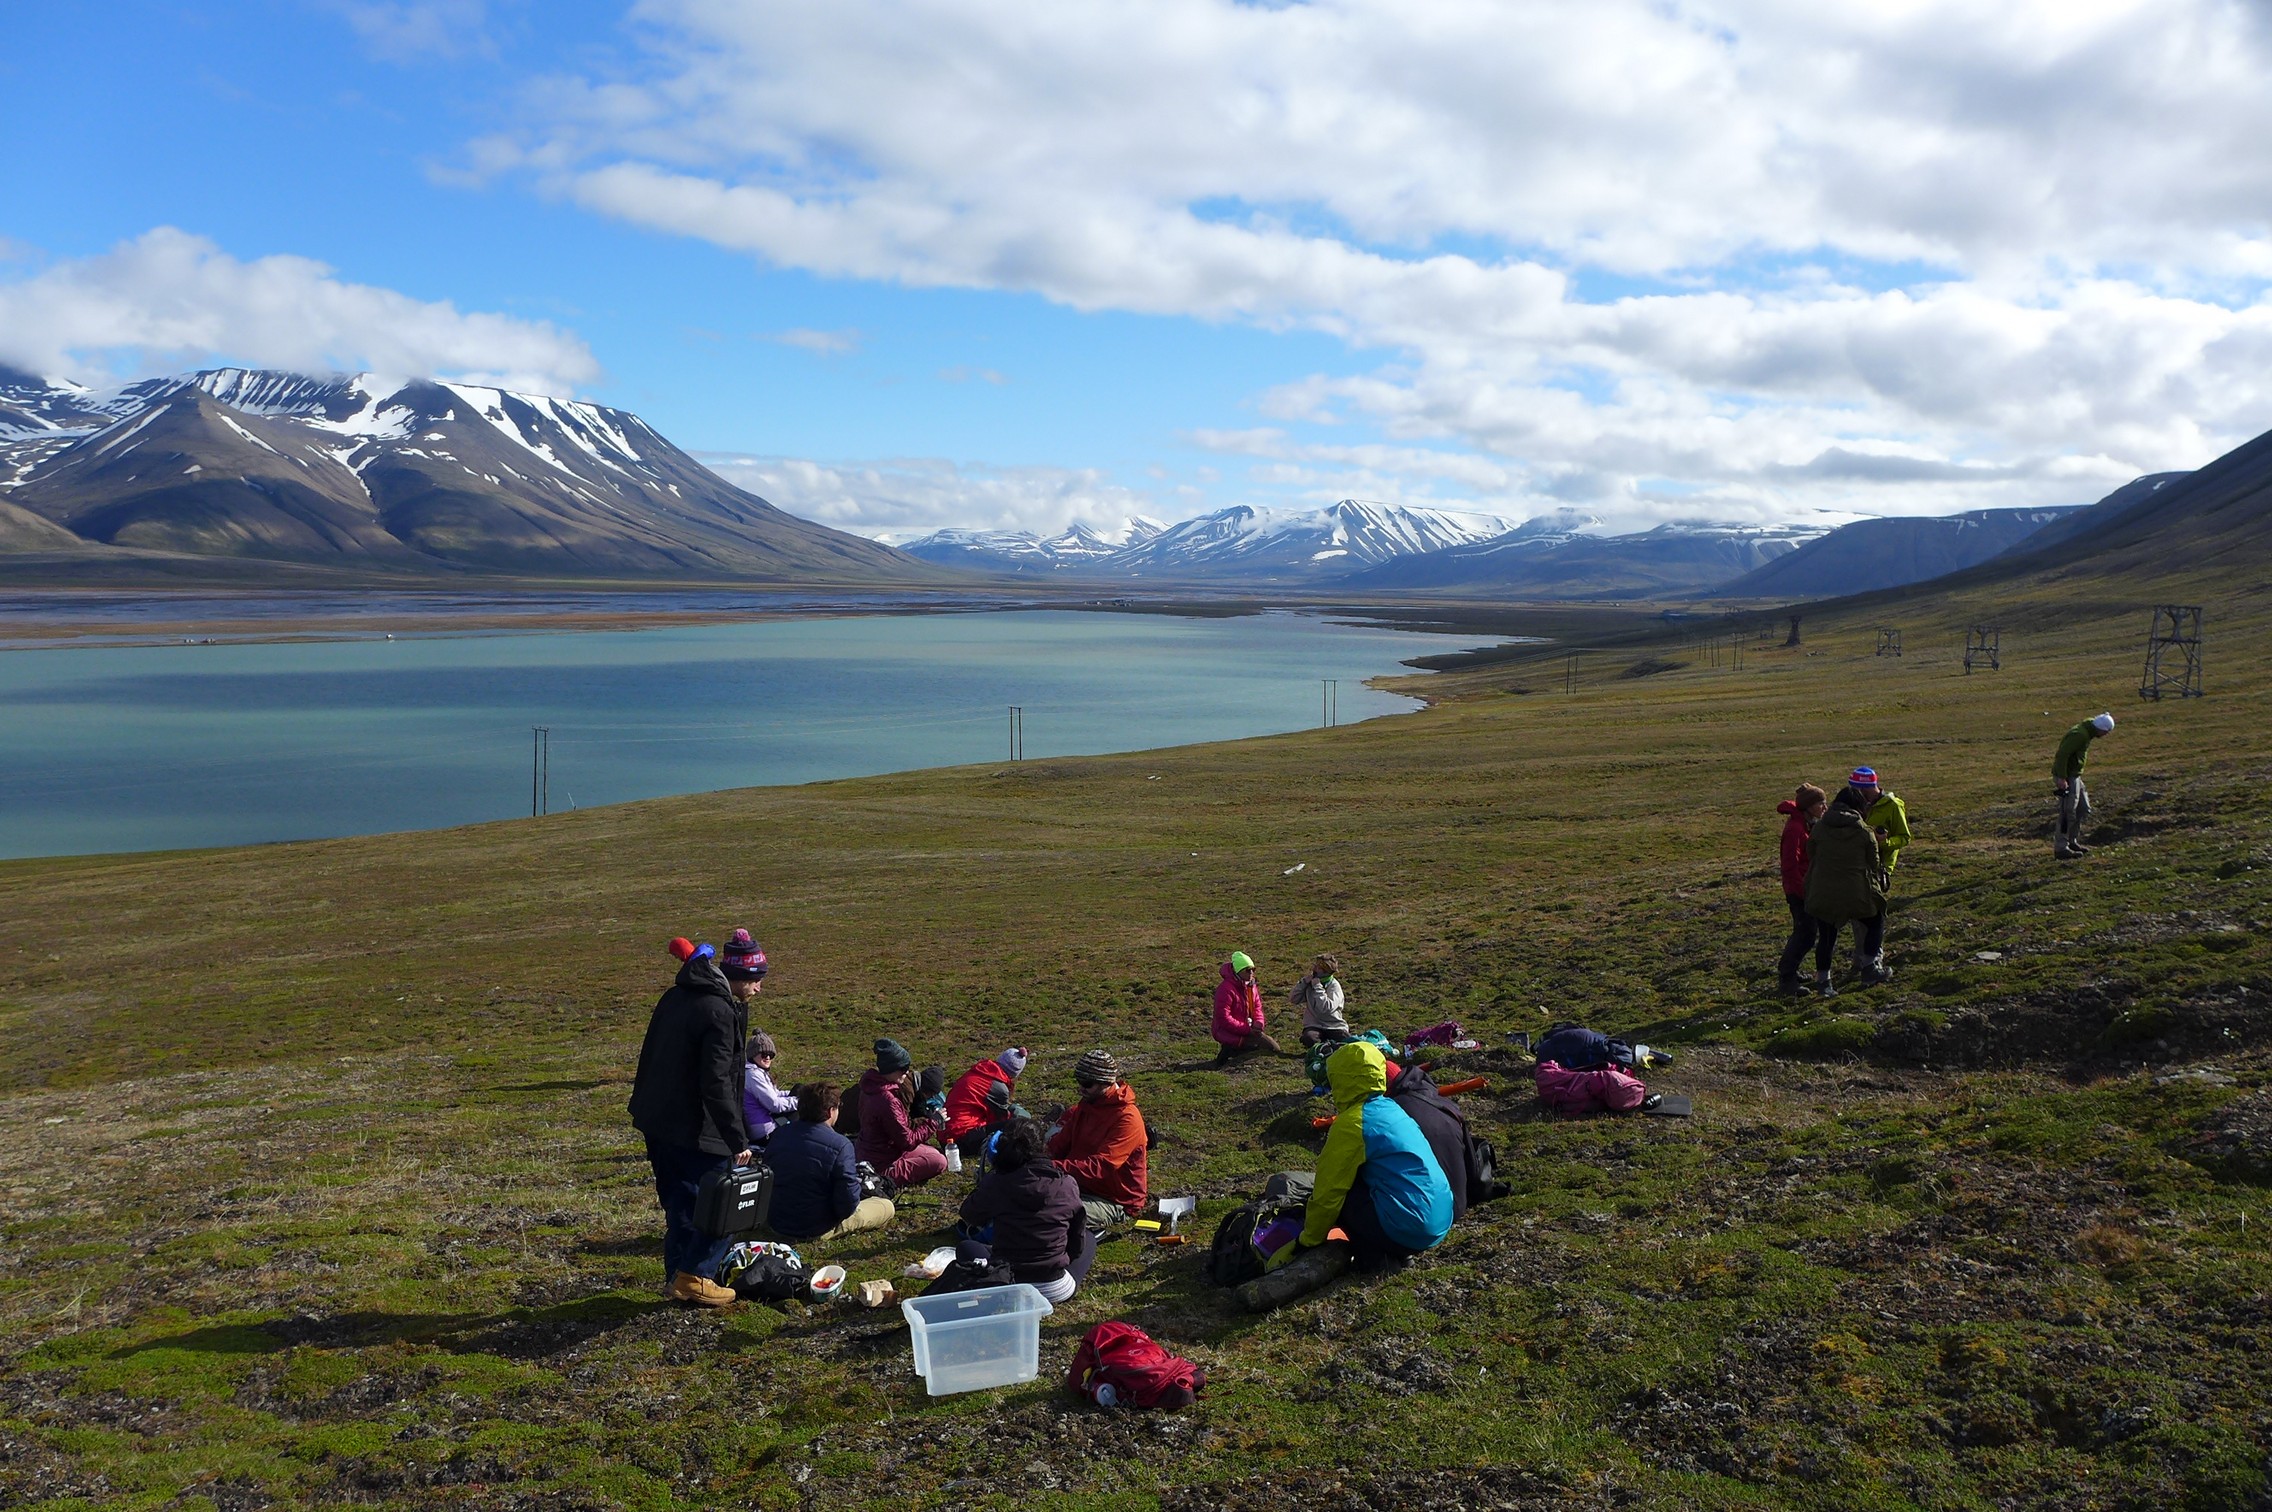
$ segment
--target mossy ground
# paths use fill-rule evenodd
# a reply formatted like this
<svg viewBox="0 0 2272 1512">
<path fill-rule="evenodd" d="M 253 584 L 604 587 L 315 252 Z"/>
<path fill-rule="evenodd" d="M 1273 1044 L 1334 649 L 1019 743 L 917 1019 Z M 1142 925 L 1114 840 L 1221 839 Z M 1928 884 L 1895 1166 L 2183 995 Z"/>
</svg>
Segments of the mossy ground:
<svg viewBox="0 0 2272 1512">
<path fill-rule="evenodd" d="M 1903 660 L 1871 656 L 1882 606 L 1809 622 L 1799 651 L 1750 646 L 1741 670 L 1674 635 L 1584 657 L 1571 695 L 1559 655 L 1492 659 L 1438 676 L 1427 714 L 1261 742 L 679 799 L 440 834 L 0 867 L 0 1501 L 90 1506 L 1063 1506 L 2252 1507 L 2266 1498 L 2272 1415 L 2268 1003 L 2272 1003 L 2272 803 L 2265 595 L 2244 582 L 2211 609 L 2211 699 L 2151 706 L 2134 697 L 2149 588 L 1907 603 Z M 1486 1043 L 1440 1061 L 1493 1079 L 1469 1104 L 1516 1186 L 1421 1263 L 1253 1320 L 1199 1279 L 1202 1249 L 1108 1244 L 1091 1285 L 1044 1328 L 1045 1370 L 1096 1320 L 1131 1319 L 1211 1370 L 1204 1402 L 1172 1418 L 1086 1409 L 1055 1382 L 934 1401 L 909 1372 L 897 1314 L 662 1305 L 653 1198 L 622 1102 L 668 935 L 754 924 L 777 964 L 759 1013 L 792 1076 L 854 1073 L 880 1031 L 953 1068 L 1013 1041 L 1034 1047 L 1033 1097 L 1064 1097 L 1079 1049 L 1113 1046 L 1161 1134 L 1154 1189 L 1202 1198 L 1200 1233 L 1267 1172 L 1313 1159 L 1297 1062 L 1214 1069 L 1204 1025 L 1215 960 L 1244 947 L 1280 991 L 1312 949 L 1339 951 L 1358 1018 L 1394 1032 L 1457 1017 Z M 1773 872 L 1777 798 L 1865 759 L 1907 798 L 1919 836 L 1900 868 L 1888 986 L 1793 1004 L 1769 991 L 1785 916 Z M 1503 1034 L 1567 1015 L 1672 1047 L 1693 1120 L 1541 1119 Z M 2092 756 L 2099 851 L 2076 866 L 2049 859 L 2047 761 L 2068 723 L 2111 705 L 2123 727 Z M 890 1275 L 934 1243 L 959 1184 L 913 1194 L 892 1231 L 826 1247 L 855 1277 Z M 1966 678 L 1955 663 L 1962 624 L 1997 617 L 2006 669 Z"/>
</svg>

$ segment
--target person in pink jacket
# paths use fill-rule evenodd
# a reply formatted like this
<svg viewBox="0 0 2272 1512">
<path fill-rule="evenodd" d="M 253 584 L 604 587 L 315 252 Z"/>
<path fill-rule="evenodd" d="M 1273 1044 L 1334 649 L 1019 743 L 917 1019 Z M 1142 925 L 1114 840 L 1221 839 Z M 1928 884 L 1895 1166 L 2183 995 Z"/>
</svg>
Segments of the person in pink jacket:
<svg viewBox="0 0 2272 1512">
<path fill-rule="evenodd" d="M 856 1155 L 901 1188 L 917 1186 L 947 1172 L 947 1159 L 935 1142 L 940 1136 L 940 1126 L 929 1117 L 910 1118 L 909 1107 L 915 1096 L 909 1053 L 895 1041 L 885 1037 L 875 1041 L 876 1067 L 863 1075 L 859 1088 L 861 1123 L 855 1143 Z"/>
<path fill-rule="evenodd" d="M 1242 951 L 1234 951 L 1229 960 L 1219 967 L 1221 979 L 1215 992 L 1211 1033 L 1220 1046 L 1216 1065 L 1226 1065 L 1238 1054 L 1259 1050 L 1278 1052 L 1281 1047 L 1266 1031 L 1266 1021 L 1252 959 Z"/>
</svg>

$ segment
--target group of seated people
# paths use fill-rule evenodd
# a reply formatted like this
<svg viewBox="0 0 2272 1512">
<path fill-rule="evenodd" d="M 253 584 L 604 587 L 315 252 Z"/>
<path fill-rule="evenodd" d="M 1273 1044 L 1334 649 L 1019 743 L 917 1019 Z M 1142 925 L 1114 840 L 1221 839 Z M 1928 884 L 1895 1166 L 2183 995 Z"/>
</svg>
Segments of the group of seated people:
<svg viewBox="0 0 2272 1512">
<path fill-rule="evenodd" d="M 1071 1296 L 1094 1260 L 1096 1234 L 1141 1212 L 1148 1199 L 1147 1130 L 1133 1093 L 1111 1053 L 1091 1049 L 1075 1063 L 1078 1100 L 1060 1111 L 1049 1129 L 1015 1102 L 1015 1086 L 1029 1063 L 1028 1051 L 1014 1047 L 974 1064 L 945 1091 L 927 1090 L 945 1079 L 934 1072 L 917 1075 L 905 1047 L 888 1038 L 875 1041 L 875 1065 L 857 1083 L 853 1135 L 838 1131 L 846 1105 L 843 1090 L 825 1081 L 800 1084 L 784 1094 L 772 1080 L 778 1049 L 768 1034 L 750 1034 L 743 1097 L 752 1141 L 774 1173 L 767 1227 L 781 1239 L 806 1242 L 880 1228 L 895 1216 L 892 1193 L 931 1181 L 949 1169 L 942 1142 L 986 1168 L 961 1206 L 961 1256 L 1035 1285 L 1054 1303 Z"/>
<path fill-rule="evenodd" d="M 874 1041 L 874 1063 L 851 1092 L 819 1080 L 783 1091 L 773 1079 L 779 1049 L 768 1033 L 752 1031 L 747 1040 L 742 1102 L 750 1137 L 774 1173 L 768 1227 L 778 1238 L 803 1243 L 881 1228 L 895 1217 L 894 1194 L 933 1180 L 950 1169 L 946 1146 L 981 1170 L 960 1207 L 958 1260 L 982 1272 L 1032 1284 L 1054 1303 L 1070 1297 L 1090 1271 L 1099 1234 L 1140 1213 L 1148 1201 L 1148 1128 L 1115 1058 L 1103 1049 L 1085 1052 L 1074 1066 L 1078 1099 L 1043 1119 L 1029 1115 L 1016 1096 L 1030 1053 L 1016 1046 L 974 1063 L 949 1085 L 936 1068 L 917 1074 L 909 1051 L 890 1037 Z M 1484 1179 L 1459 1105 L 1441 1095 L 1423 1069 L 1406 1070 L 1350 1030 L 1334 958 L 1320 955 L 1290 995 L 1303 1011 L 1302 1043 L 1340 1045 L 1324 1061 L 1335 1112 L 1298 1230 L 1267 1257 L 1273 1271 L 1333 1238 L 1347 1241 L 1360 1265 L 1406 1259 L 1441 1243 Z M 1241 1052 L 1279 1049 L 1267 1034 L 1254 962 L 1240 951 L 1221 967 L 1213 1027 L 1224 1061 Z"/>
</svg>

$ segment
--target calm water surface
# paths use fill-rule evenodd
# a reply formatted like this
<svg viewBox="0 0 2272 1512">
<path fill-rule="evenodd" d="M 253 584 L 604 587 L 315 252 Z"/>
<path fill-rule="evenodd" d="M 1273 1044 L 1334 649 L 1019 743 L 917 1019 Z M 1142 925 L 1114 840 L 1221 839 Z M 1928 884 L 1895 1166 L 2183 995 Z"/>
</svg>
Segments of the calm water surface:
<svg viewBox="0 0 2272 1512">
<path fill-rule="evenodd" d="M 1341 723 L 1414 708 L 1414 701 L 1364 688 L 1361 679 L 1396 671 L 1403 659 L 1474 644 L 1477 638 L 1351 628 L 1288 612 L 1214 620 L 1071 612 L 1020 612 L 769 621 L 630 631 L 519 633 L 333 642 L 0 650 L 0 857 L 234 844 L 447 826 L 530 813 L 532 725 L 550 726 L 550 804 L 554 810 L 739 786 L 789 783 L 1006 758 L 1008 705 L 1022 705 L 1027 759 L 1149 748 L 1310 728 L 1320 722 L 1320 679 L 1337 678 Z"/>
</svg>

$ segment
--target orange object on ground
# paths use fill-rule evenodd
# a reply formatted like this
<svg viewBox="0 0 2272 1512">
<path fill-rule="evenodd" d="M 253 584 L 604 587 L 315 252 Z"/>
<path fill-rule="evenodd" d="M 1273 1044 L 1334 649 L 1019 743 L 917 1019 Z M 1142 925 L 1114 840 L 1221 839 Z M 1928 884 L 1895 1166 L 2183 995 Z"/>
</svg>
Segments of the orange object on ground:
<svg viewBox="0 0 2272 1512">
<path fill-rule="evenodd" d="M 1185 1238 L 1179 1234 L 1163 1234 L 1157 1236 L 1154 1242 L 1159 1245 L 1181 1245 L 1185 1242 Z"/>
<path fill-rule="evenodd" d="M 1441 1085 L 1438 1090 L 1445 1095 L 1454 1096 L 1469 1092 L 1484 1090 L 1488 1085 L 1488 1078 L 1480 1075 Z"/>
<path fill-rule="evenodd" d="M 1315 1130 L 1328 1128 L 1334 1123 L 1336 1115 L 1323 1115 L 1312 1117 L 1310 1126 Z"/>
</svg>

